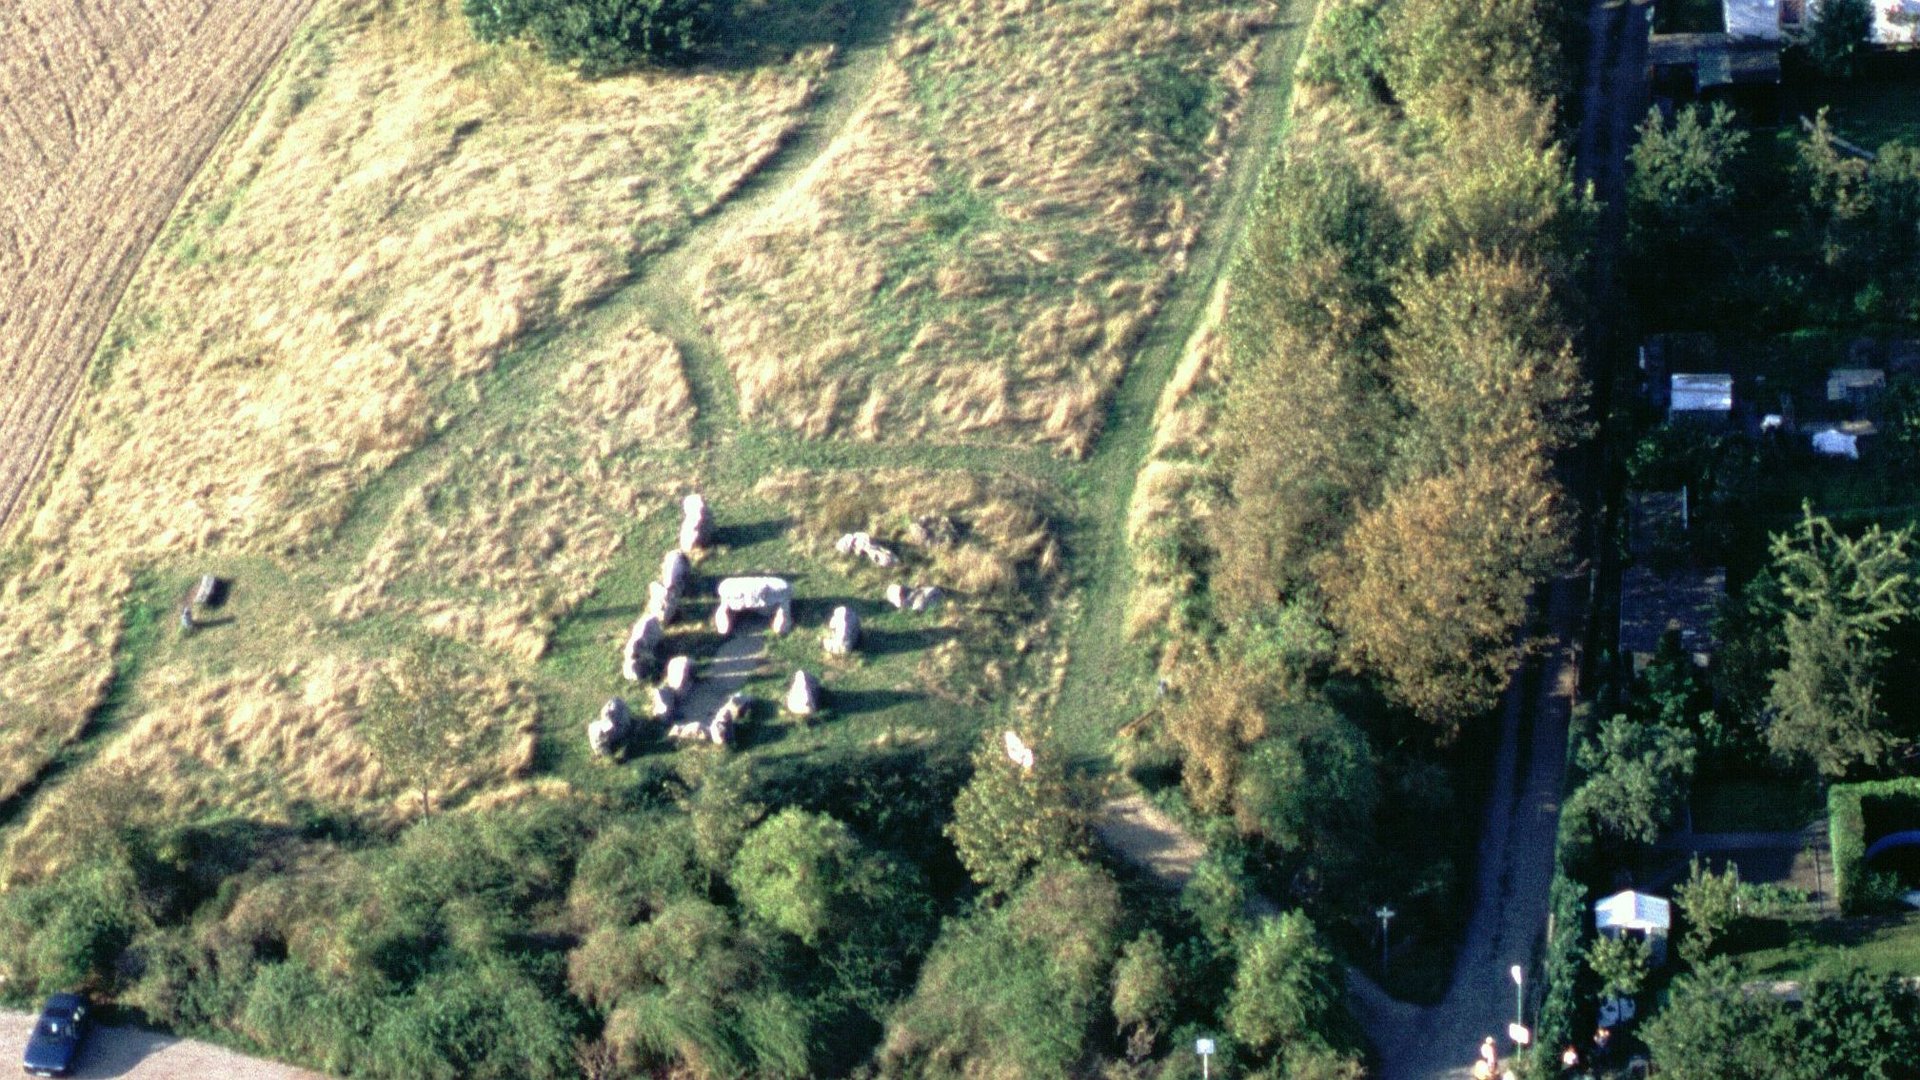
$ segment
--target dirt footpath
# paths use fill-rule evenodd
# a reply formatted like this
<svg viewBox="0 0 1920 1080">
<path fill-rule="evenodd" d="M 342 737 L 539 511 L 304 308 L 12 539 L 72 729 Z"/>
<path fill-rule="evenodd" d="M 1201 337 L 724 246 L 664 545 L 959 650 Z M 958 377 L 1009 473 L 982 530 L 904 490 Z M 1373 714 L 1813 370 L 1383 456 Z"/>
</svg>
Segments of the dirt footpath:
<svg viewBox="0 0 1920 1080">
<path fill-rule="evenodd" d="M 0 536 L 45 462 L 51 437 L 74 396 L 89 359 L 137 265 L 188 184 L 307 12 L 314 0 L 16 0 L 9 7 L 4 47 L 0 47 L 0 311 Z"/>
<path fill-rule="evenodd" d="M 86 1042 L 73 1076 L 82 1080 L 89 1078 L 131 1078 L 135 1080 L 319 1080 L 322 1075 L 278 1063 L 248 1057 L 222 1047 L 137 1028 L 111 1027 L 94 1030 Z M 0 1072 L 11 1073 L 18 1064 L 35 1019 L 35 1014 L 0 1009 Z"/>
</svg>

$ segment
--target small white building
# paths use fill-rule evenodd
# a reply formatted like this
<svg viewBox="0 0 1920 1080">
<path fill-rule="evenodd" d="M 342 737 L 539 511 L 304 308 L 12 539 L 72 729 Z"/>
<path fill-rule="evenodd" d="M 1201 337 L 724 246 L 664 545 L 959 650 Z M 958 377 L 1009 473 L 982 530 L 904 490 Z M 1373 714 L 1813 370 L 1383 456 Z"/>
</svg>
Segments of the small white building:
<svg viewBox="0 0 1920 1080">
<path fill-rule="evenodd" d="M 1716 424 L 1730 421 L 1733 404 L 1733 376 L 1729 373 L 1674 373 L 1669 376 L 1668 421 L 1702 421 Z"/>
<path fill-rule="evenodd" d="M 1782 41 L 1803 31 L 1817 15 L 1822 0 L 1722 0 L 1725 31 L 1730 38 L 1770 41 Z M 1920 41 L 1920 0 L 1872 0 L 1873 21 L 1869 37 L 1870 44 L 1883 47 L 1911 46 Z"/>
<path fill-rule="evenodd" d="M 1671 929 L 1671 905 L 1666 899 L 1630 890 L 1626 890 L 1596 902 L 1593 908 L 1597 933 L 1614 938 L 1637 936 L 1648 942 L 1651 963 L 1657 966 L 1665 962 L 1666 941 Z"/>
</svg>

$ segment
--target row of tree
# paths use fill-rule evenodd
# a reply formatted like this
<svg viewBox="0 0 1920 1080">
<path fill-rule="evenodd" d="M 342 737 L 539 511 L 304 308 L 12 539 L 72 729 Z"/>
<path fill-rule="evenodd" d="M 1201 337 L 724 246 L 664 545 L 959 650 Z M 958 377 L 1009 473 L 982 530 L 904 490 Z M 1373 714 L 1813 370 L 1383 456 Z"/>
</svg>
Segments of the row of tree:
<svg viewBox="0 0 1920 1080">
<path fill-rule="evenodd" d="M 1503 690 L 1520 651 L 1515 635 L 1533 587 L 1559 565 L 1565 551 L 1565 497 L 1551 470 L 1557 452 L 1580 435 L 1583 386 L 1564 307 L 1586 217 L 1552 127 L 1553 43 L 1542 38 L 1558 11 L 1549 3 L 1414 3 L 1376 12 L 1370 5 L 1334 4 L 1322 19 L 1318 52 L 1301 70 L 1334 85 L 1304 92 L 1334 98 L 1309 108 L 1269 183 L 1235 276 L 1229 323 L 1231 354 L 1211 588 L 1224 632 L 1284 626 L 1301 652 L 1300 630 L 1326 630 L 1324 661 L 1374 677 L 1393 699 L 1448 731 L 1487 710 Z M 1314 131 L 1315 125 L 1360 127 L 1368 137 Z"/>
</svg>

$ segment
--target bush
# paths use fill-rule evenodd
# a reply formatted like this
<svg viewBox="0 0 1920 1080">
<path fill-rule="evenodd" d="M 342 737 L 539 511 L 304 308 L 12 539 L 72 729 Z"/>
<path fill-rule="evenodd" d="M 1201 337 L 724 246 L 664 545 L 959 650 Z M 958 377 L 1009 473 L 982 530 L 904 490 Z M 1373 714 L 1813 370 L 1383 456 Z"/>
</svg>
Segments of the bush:
<svg viewBox="0 0 1920 1080">
<path fill-rule="evenodd" d="M 35 993 L 103 982 L 113 974 L 118 961 L 146 920 L 133 871 L 112 862 L 97 862 L 62 873 L 43 882 L 10 890 L 0 902 L 0 958 L 9 991 Z"/>
<path fill-rule="evenodd" d="M 554 60 L 579 61 L 591 67 L 609 67 L 641 61 L 673 61 L 685 59 L 711 42 L 718 20 L 711 0 L 463 0 L 463 9 L 477 37 L 488 42 L 524 36 L 534 39 Z"/>
<path fill-rule="evenodd" d="M 886 1073 L 917 1076 L 1065 1076 L 1089 1052 L 1095 1021 L 1105 1015 L 1122 911 L 1118 889 L 1103 872 L 1081 863 L 1055 864 L 1041 870 L 1000 907 L 952 924 L 929 956 L 915 994 L 896 1012 L 882 1057 Z"/>
</svg>

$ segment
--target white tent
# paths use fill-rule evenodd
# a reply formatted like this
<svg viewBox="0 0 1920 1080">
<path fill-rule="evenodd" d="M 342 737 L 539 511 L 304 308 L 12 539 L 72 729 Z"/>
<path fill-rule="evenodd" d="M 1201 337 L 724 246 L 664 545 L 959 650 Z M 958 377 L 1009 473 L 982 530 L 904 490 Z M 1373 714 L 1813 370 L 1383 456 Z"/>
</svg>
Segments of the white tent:
<svg viewBox="0 0 1920 1080">
<path fill-rule="evenodd" d="M 1815 432 L 1812 436 L 1812 445 L 1815 452 L 1823 456 L 1845 458 L 1856 461 L 1859 457 L 1858 438 L 1855 434 L 1829 429 Z"/>
<path fill-rule="evenodd" d="M 1634 935 L 1645 937 L 1650 947 L 1653 964 L 1664 962 L 1666 939 L 1671 927 L 1671 906 L 1668 900 L 1627 889 L 1594 904 L 1596 931 L 1610 937 Z"/>
</svg>

